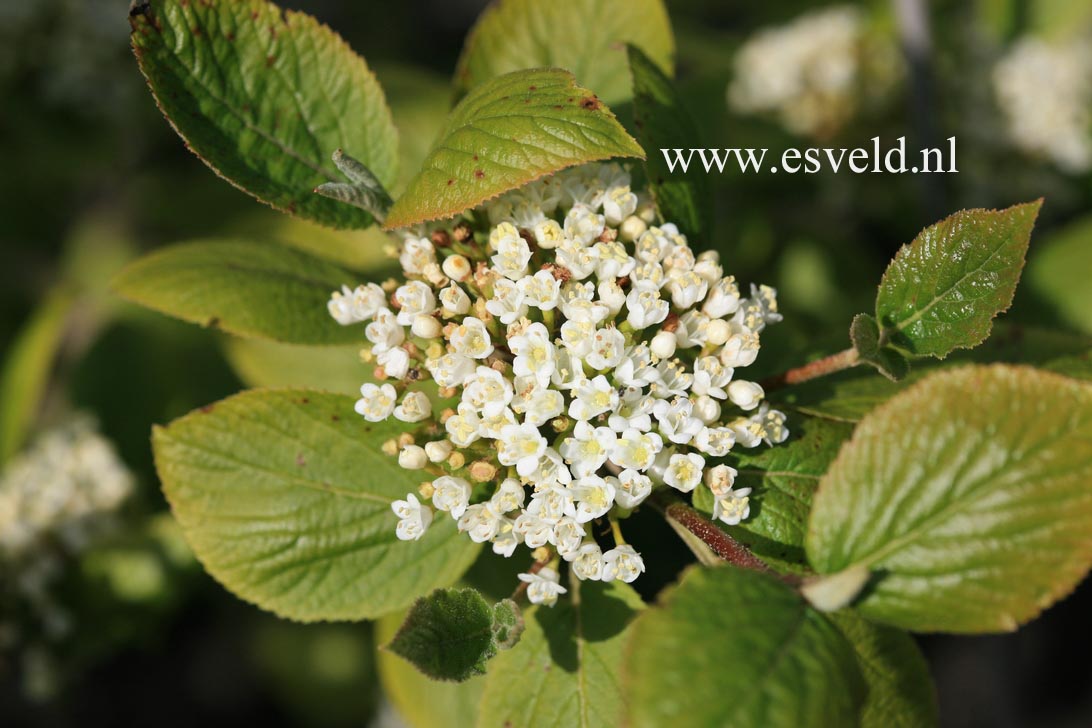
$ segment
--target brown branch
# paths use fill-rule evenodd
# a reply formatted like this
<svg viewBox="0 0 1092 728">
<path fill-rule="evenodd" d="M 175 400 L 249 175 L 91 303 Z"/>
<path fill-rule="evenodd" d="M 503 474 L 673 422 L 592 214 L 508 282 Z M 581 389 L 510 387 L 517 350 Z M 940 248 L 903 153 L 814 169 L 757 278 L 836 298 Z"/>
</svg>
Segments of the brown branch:
<svg viewBox="0 0 1092 728">
<path fill-rule="evenodd" d="M 797 384 L 855 366 L 860 363 L 859 357 L 855 347 L 843 351 L 809 363 L 768 378 L 760 383 L 764 390 L 769 391 Z"/>
</svg>

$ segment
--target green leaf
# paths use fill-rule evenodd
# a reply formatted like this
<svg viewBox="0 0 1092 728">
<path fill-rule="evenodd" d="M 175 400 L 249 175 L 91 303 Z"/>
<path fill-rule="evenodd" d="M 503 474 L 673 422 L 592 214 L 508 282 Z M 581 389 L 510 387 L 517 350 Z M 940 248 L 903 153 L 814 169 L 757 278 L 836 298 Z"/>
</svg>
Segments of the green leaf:
<svg viewBox="0 0 1092 728">
<path fill-rule="evenodd" d="M 691 240 L 700 243 L 709 243 L 713 218 L 711 193 L 708 176 L 696 167 L 687 172 L 670 172 L 660 149 L 693 147 L 699 140 L 697 128 L 685 109 L 671 81 L 655 63 L 637 47 L 628 45 L 630 70 L 633 78 L 635 123 L 637 139 L 648 152 L 645 166 L 650 188 L 663 219 L 677 224 Z"/>
<path fill-rule="evenodd" d="M 661 0 L 559 0 L 543 3 L 536 0 L 501 0 L 486 8 L 469 35 L 457 67 L 455 84 L 463 93 L 493 78 L 512 71 L 538 67 L 558 67 L 571 71 L 581 84 L 591 89 L 608 103 L 622 102 L 630 98 L 631 90 L 624 45 L 631 44 L 641 48 L 665 73 L 672 74 L 675 43 L 667 12 Z"/>
<path fill-rule="evenodd" d="M 71 291 L 66 288 L 56 288 L 48 295 L 19 332 L 5 355 L 0 382 L 0 465 L 19 451 L 32 427 L 52 370 L 55 357 L 68 324 L 75 299 Z"/>
<path fill-rule="evenodd" d="M 646 611 L 633 625 L 626 658 L 627 725 L 637 728 L 675 725 L 792 728 L 856 725 L 858 712 L 865 698 L 865 689 L 851 645 L 824 616 L 808 607 L 793 590 L 770 575 L 723 566 L 714 568 L 690 568 L 678 586 L 663 595 L 660 606 Z"/>
<path fill-rule="evenodd" d="M 803 547 L 813 494 L 821 477 L 837 454 L 842 444 L 852 433 L 853 427 L 846 423 L 807 417 L 795 417 L 788 422 L 793 434 L 785 444 L 748 453 L 743 451 L 735 464 L 739 472 L 736 481 L 736 488 L 750 487 L 750 517 L 736 526 L 718 525 L 769 564 L 780 569 L 800 571 L 806 561 Z M 713 511 L 712 495 L 704 486 L 694 492 L 694 506 L 708 513 Z"/>
<path fill-rule="evenodd" d="M 1032 364 L 1068 376 L 1092 381 L 1092 339 L 1082 336 L 1009 324 L 998 324 L 995 332 L 986 343 L 970 352 L 959 352 L 941 363 L 928 362 L 916 367 L 907 377 L 897 383 L 882 379 L 862 370 L 848 370 L 811 381 L 772 395 L 779 403 L 806 415 L 855 423 L 873 409 L 932 372 L 961 363 L 974 362 L 990 363 L 997 362 Z"/>
<path fill-rule="evenodd" d="M 472 677 L 464 682 L 438 682 L 430 679 L 408 662 L 386 650 L 378 650 L 379 677 L 384 696 L 393 704 L 401 718 L 412 728 L 448 728 L 474 725 L 478 714 L 478 706 L 487 679 L 483 676 Z M 405 613 L 393 613 L 376 622 L 376 644 L 386 644 L 392 639 L 404 620 Z"/>
<path fill-rule="evenodd" d="M 525 616 L 526 628 L 517 646 L 498 655 L 490 667 L 476 725 L 480 728 L 512 726 L 614 726 L 620 724 L 623 697 L 620 682 L 627 625 L 643 605 L 636 593 L 624 583 L 581 582 L 572 578 L 569 594 L 552 608 L 533 607 Z"/>
<path fill-rule="evenodd" d="M 473 676 L 485 674 L 486 664 L 501 649 L 508 649 L 516 643 L 523 628 L 519 608 L 509 599 L 491 606 L 475 588 L 456 589 L 440 589 L 418 599 L 411 608 L 402 626 L 387 646 L 389 650 L 415 665 L 421 672 L 433 679 L 461 682 Z"/>
<path fill-rule="evenodd" d="M 1037 240 L 1036 253 L 1029 259 L 1026 275 L 1026 288 L 1034 293 L 1037 298 L 1047 303 L 1065 323 L 1087 334 L 1092 334 L 1092 286 L 1088 285 L 1088 271 L 1092 269 L 1092 216 L 1087 216 L 1044 239 Z"/>
<path fill-rule="evenodd" d="M 228 0 L 221 2 L 154 0 L 135 3 L 130 13 L 133 50 L 161 110 L 193 151 L 214 171 L 242 190 L 280 210 L 338 228 L 364 228 L 374 221 L 367 212 L 312 193 L 321 183 L 342 181 L 329 155 L 340 148 L 358 158 L 389 186 L 396 176 L 398 138 L 381 88 L 366 64 L 335 33 L 306 14 L 283 10 L 263 0 Z"/>
<path fill-rule="evenodd" d="M 290 343 L 317 345 L 346 344 L 363 341 L 361 327 L 342 327 L 329 314 L 326 307 L 331 293 L 356 278 L 336 266 L 299 251 L 270 244 L 242 241 L 199 241 L 170 246 L 148 255 L 125 268 L 113 281 L 114 290 L 129 300 L 183 320 L 246 337 L 255 337 Z"/>
<path fill-rule="evenodd" d="M 319 389 L 356 397 L 362 383 L 374 380 L 371 367 L 363 364 L 359 357 L 360 346 L 317 347 L 288 344 L 260 339 L 246 339 L 235 337 L 223 337 L 222 344 L 225 357 L 238 378 L 249 387 L 287 387 Z"/>
<path fill-rule="evenodd" d="M 392 203 L 392 199 L 383 185 L 365 165 L 338 149 L 333 154 L 332 158 L 339 171 L 348 179 L 348 183 L 331 182 L 323 183 L 315 188 L 316 193 L 353 205 L 370 213 L 377 221 L 382 222 Z"/>
<path fill-rule="evenodd" d="M 963 210 L 922 231 L 913 242 L 901 248 L 881 279 L 876 304 L 876 318 L 883 329 L 881 342 L 888 342 L 912 355 L 943 358 L 956 348 L 974 348 L 989 336 L 994 316 L 1009 308 L 1022 270 L 1031 232 L 1042 200 L 999 210 Z"/>
<path fill-rule="evenodd" d="M 452 112 L 445 127 L 420 171 L 391 209 L 385 225 L 389 230 L 435 219 L 451 217 L 500 194 L 570 166 L 613 157 L 644 157 L 643 151 L 618 122 L 611 111 L 587 89 L 577 86 L 571 73 L 556 69 L 541 69 L 514 72 L 489 81 L 474 89 Z"/>
<path fill-rule="evenodd" d="M 874 624 L 843 611 L 829 617 L 853 646 L 857 656 L 859 668 L 869 691 L 861 714 L 861 728 L 928 728 L 939 725 L 937 699 L 927 664 L 912 637 L 904 632 L 888 627 Z"/>
<path fill-rule="evenodd" d="M 987 632 L 1014 629 L 1069 592 L 1092 564 L 1092 410 L 1092 385 L 1030 368 L 998 365 L 955 368 L 930 376 L 865 416 L 822 480 L 814 500 L 806 544 L 808 558 L 819 574 L 834 574 L 865 564 L 875 575 L 856 605 L 864 617 L 918 631 Z"/>
<path fill-rule="evenodd" d="M 402 423 L 369 424 L 354 413 L 350 397 L 305 390 L 251 390 L 203 408 L 153 432 L 153 446 L 162 487 L 187 540 L 207 571 L 236 595 L 278 615 L 302 621 L 367 619 L 404 607 L 420 595 L 453 582 L 470 566 L 479 547 L 458 533 L 451 518 L 437 518 L 420 541 L 402 542 L 395 537 L 396 519 L 389 504 L 415 490 L 421 478 L 378 451 L 378 443 L 403 431 Z"/>
<path fill-rule="evenodd" d="M 860 360 L 874 367 L 884 376 L 893 381 L 897 381 L 907 376 L 910 370 L 908 360 L 895 349 L 880 345 L 880 333 L 876 320 L 866 314 L 858 314 L 853 319 L 850 330 L 850 339 Z"/>
</svg>

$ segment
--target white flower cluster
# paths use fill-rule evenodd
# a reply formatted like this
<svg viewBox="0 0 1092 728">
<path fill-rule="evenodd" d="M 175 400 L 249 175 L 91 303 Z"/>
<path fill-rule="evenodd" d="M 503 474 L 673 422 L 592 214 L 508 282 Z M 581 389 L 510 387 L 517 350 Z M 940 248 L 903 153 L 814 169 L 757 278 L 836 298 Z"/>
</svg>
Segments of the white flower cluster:
<svg viewBox="0 0 1092 728">
<path fill-rule="evenodd" d="M 662 486 L 688 494 L 704 481 L 715 496 L 717 518 L 733 524 L 748 516 L 748 489 L 733 489 L 735 470 L 718 461 L 734 447 L 778 443 L 787 437 L 783 414 L 766 406 L 762 386 L 735 375 L 755 360 L 763 327 L 779 320 L 774 289 L 761 285 L 743 297 L 733 276 L 725 276 L 715 253 L 694 254 L 675 224 L 653 225 L 653 207 L 630 189 L 630 176 L 617 164 L 572 169 L 503 196 L 479 212 L 492 226 L 476 235 L 466 222 L 424 237 L 406 237 L 398 254 L 407 281 L 365 285 L 333 294 L 328 309 L 341 324 L 365 323 L 378 382 L 364 384 L 355 411 L 373 423 L 391 417 L 419 428 L 384 446 L 406 469 L 427 471 L 434 478 L 393 505 L 399 539 L 421 539 L 438 511 L 446 512 L 474 542 L 490 542 L 494 551 L 508 557 L 523 542 L 543 565 L 559 556 L 578 579 L 633 581 L 645 569 L 641 555 L 622 540 L 618 521 Z M 563 591 L 555 568 L 523 575 L 531 602 L 552 604 Z M 588 527 L 600 518 L 614 527 L 614 546 L 604 551 Z M 438 413 L 427 390 L 458 403 Z"/>
<path fill-rule="evenodd" d="M 57 539 L 71 550 L 81 550 L 96 530 L 102 517 L 115 510 L 131 492 L 133 483 L 131 474 L 117 456 L 111 444 L 97 433 L 89 420 L 78 418 L 66 426 L 46 433 L 29 450 L 12 461 L 0 477 L 0 555 L 11 560 L 30 551 L 45 538 Z"/>
<path fill-rule="evenodd" d="M 863 12 L 857 7 L 846 5 L 826 8 L 802 15 L 786 25 L 762 30 L 743 44 L 736 55 L 734 76 L 728 90 L 728 104 L 739 113 L 774 114 L 791 133 L 825 138 L 836 132 L 859 108 L 862 92 L 873 93 L 883 92 L 897 74 L 894 49 L 884 44 L 869 47 Z M 870 64 L 868 85 L 862 82 L 865 61 Z"/>
<path fill-rule="evenodd" d="M 1025 38 L 1016 44 L 1008 54 L 999 61 L 993 72 L 994 90 L 1006 122 L 1007 136 L 1016 147 L 1030 154 L 1047 158 L 1066 172 L 1078 173 L 1092 169 L 1092 43 L 1076 41 L 1065 44 L 1050 44 L 1037 38 Z"/>
</svg>

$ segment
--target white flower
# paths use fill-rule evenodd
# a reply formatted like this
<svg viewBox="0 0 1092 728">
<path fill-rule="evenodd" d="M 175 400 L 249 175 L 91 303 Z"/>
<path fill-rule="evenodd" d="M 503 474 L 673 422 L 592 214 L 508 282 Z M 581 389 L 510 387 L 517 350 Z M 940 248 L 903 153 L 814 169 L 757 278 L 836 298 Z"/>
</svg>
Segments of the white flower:
<svg viewBox="0 0 1092 728">
<path fill-rule="evenodd" d="M 497 252 L 491 259 L 493 266 L 493 270 L 506 278 L 513 280 L 518 280 L 526 274 L 531 255 L 530 249 L 526 241 L 518 235 L 512 236 L 504 236 L 498 240 Z"/>
<path fill-rule="evenodd" d="M 406 500 L 396 500 L 391 505 L 392 510 L 399 519 L 396 529 L 396 537 L 401 540 L 419 540 L 425 533 L 432 521 L 432 511 L 420 503 L 414 494 L 410 493 L 406 495 Z"/>
<path fill-rule="evenodd" d="M 407 326 L 411 325 L 416 317 L 421 314 L 431 314 L 436 308 L 436 300 L 432 288 L 426 283 L 419 281 L 411 281 L 396 289 L 393 299 L 400 308 L 396 318 L 398 325 Z"/>
<path fill-rule="evenodd" d="M 599 297 L 598 302 L 607 308 L 607 316 L 614 318 L 626 303 L 626 294 L 615 280 L 608 279 L 606 280 L 601 280 L 596 288 Z"/>
<path fill-rule="evenodd" d="M 614 375 L 617 382 L 626 387 L 644 387 L 660 379 L 660 372 L 652 364 L 652 354 L 647 344 L 642 342 L 627 350 L 615 368 Z"/>
<path fill-rule="evenodd" d="M 546 606 L 553 606 L 556 602 L 559 595 L 568 591 L 559 584 L 559 575 L 552 569 L 545 567 L 534 574 L 528 573 L 522 573 L 518 575 L 519 579 L 528 584 L 527 593 L 529 601 L 533 604 L 542 604 Z"/>
<path fill-rule="evenodd" d="M 584 359 L 591 351 L 596 330 L 593 321 L 586 321 L 567 320 L 561 327 L 561 340 L 565 348 L 570 355 Z"/>
<path fill-rule="evenodd" d="M 533 228 L 532 232 L 540 249 L 549 250 L 556 248 L 566 240 L 564 233 L 560 225 L 555 221 L 551 219 L 547 219 L 539 222 Z"/>
<path fill-rule="evenodd" d="M 510 408 L 500 402 L 489 402 L 482 410 L 479 423 L 479 432 L 483 438 L 498 439 L 506 426 L 516 424 L 516 420 L 514 414 Z"/>
<path fill-rule="evenodd" d="M 465 380 L 463 384 L 462 402 L 470 404 L 480 411 L 488 405 L 496 405 L 503 406 L 507 405 L 512 401 L 514 394 L 513 384 L 500 372 L 489 367 L 478 366 L 472 375 Z"/>
<path fill-rule="evenodd" d="M 377 310 L 386 304 L 386 296 L 380 287 L 373 283 L 358 286 L 355 290 L 351 290 L 346 286 L 342 286 L 341 292 L 333 292 L 328 303 L 328 310 L 331 316 L 341 325 L 348 325 L 369 320 L 373 317 Z"/>
<path fill-rule="evenodd" d="M 587 475 L 580 478 L 573 483 L 574 498 L 576 505 L 576 513 L 575 518 L 578 523 L 585 523 L 605 515 L 610 509 L 614 502 L 615 494 L 615 487 L 601 477 L 594 475 Z"/>
<path fill-rule="evenodd" d="M 593 337 L 590 351 L 584 359 L 591 368 L 602 371 L 611 369 L 621 361 L 625 351 L 625 336 L 614 326 L 597 329 Z"/>
<path fill-rule="evenodd" d="M 449 316 L 458 315 L 464 315 L 470 310 L 471 304 L 470 298 L 460 286 L 452 284 L 440 291 L 439 299 L 443 312 Z"/>
<path fill-rule="evenodd" d="M 624 544 L 606 552 L 603 556 L 603 573 L 601 577 L 603 581 L 612 581 L 617 579 L 626 583 L 632 583 L 645 569 L 643 559 L 631 546 Z"/>
<path fill-rule="evenodd" d="M 695 437 L 693 443 L 698 450 L 714 457 L 723 457 L 730 452 L 736 441 L 735 429 L 727 427 L 704 427 Z"/>
<path fill-rule="evenodd" d="M 763 398 L 764 394 L 763 388 L 757 383 L 742 380 L 735 380 L 730 383 L 727 390 L 728 397 L 733 403 L 742 409 L 747 410 L 751 410 L 757 407 Z"/>
<path fill-rule="evenodd" d="M 735 436 L 736 443 L 744 447 L 750 448 L 757 447 L 762 441 L 765 435 L 765 431 L 761 422 L 748 418 L 742 417 L 727 423 L 727 428 L 731 430 Z"/>
<path fill-rule="evenodd" d="M 603 375 L 599 375 L 592 379 L 581 382 L 573 391 L 573 396 L 568 412 L 569 416 L 582 421 L 588 420 L 600 414 L 612 411 L 618 404 L 619 397 L 618 393 Z"/>
<path fill-rule="evenodd" d="M 441 337 L 442 333 L 442 325 L 438 319 L 433 315 L 422 314 L 415 317 L 411 326 L 411 333 L 415 336 L 424 339 L 436 339 Z"/>
<path fill-rule="evenodd" d="M 378 385 L 371 383 L 365 383 L 360 387 L 361 399 L 356 401 L 354 409 L 368 421 L 373 422 L 379 422 L 388 418 L 394 410 L 397 399 L 397 394 L 393 385 L 389 384 Z"/>
<path fill-rule="evenodd" d="M 568 270 L 573 280 L 578 281 L 585 279 L 595 271 L 597 263 L 596 251 L 594 247 L 585 247 L 579 240 L 567 239 L 556 250 L 556 263 Z"/>
<path fill-rule="evenodd" d="M 578 519 L 568 516 L 563 516 L 554 527 L 551 541 L 555 546 L 559 555 L 567 561 L 575 555 L 586 535 L 585 528 Z"/>
<path fill-rule="evenodd" d="M 366 337 L 373 345 L 373 352 L 378 354 L 402 344 L 405 338 L 405 332 L 403 327 L 399 325 L 394 314 L 388 308 L 379 308 L 374 316 L 372 322 L 368 324 L 365 330 Z"/>
<path fill-rule="evenodd" d="M 667 289 L 671 294 L 674 305 L 682 309 L 688 309 L 705 297 L 708 289 L 708 283 L 694 272 L 688 270 L 683 272 L 673 272 L 668 277 Z"/>
<path fill-rule="evenodd" d="M 488 312 L 499 319 L 504 324 L 511 324 L 527 314 L 528 307 L 524 302 L 523 292 L 516 282 L 502 277 L 493 283 L 493 297 L 485 303 L 485 307 Z"/>
<path fill-rule="evenodd" d="M 538 428 L 530 423 L 520 425 L 507 425 L 501 431 L 498 440 L 498 461 L 503 465 L 515 465 L 520 476 L 529 476 L 539 468 L 539 461 L 547 446 L 547 441 L 539 432 Z"/>
<path fill-rule="evenodd" d="M 659 360 L 665 360 L 669 359 L 675 354 L 678 344 L 678 340 L 675 334 L 667 331 L 659 331 L 653 338 L 649 345 L 650 351 L 654 357 Z"/>
<path fill-rule="evenodd" d="M 669 396 L 685 396 L 693 383 L 693 376 L 676 360 L 663 360 L 657 364 L 656 368 L 660 375 L 658 380 L 652 384 L 651 391 L 654 396 L 661 398 Z"/>
<path fill-rule="evenodd" d="M 514 528 L 528 548 L 534 549 L 546 545 L 553 536 L 553 528 L 555 521 L 549 521 L 533 513 L 528 509 L 518 516 L 515 520 Z M 535 501 L 531 500 L 533 506 Z"/>
<path fill-rule="evenodd" d="M 450 337 L 450 342 L 456 353 L 475 359 L 484 359 L 494 352 L 494 347 L 485 324 L 478 318 L 466 316 L 459 325 L 452 330 Z"/>
<path fill-rule="evenodd" d="M 670 457 L 669 463 L 664 475 L 663 479 L 666 484 L 684 493 L 690 493 L 702 480 L 705 461 L 701 456 L 693 453 L 675 454 Z"/>
<path fill-rule="evenodd" d="M 704 423 L 698 418 L 693 416 L 693 405 L 690 400 L 682 397 L 677 397 L 671 401 L 665 400 L 657 401 L 653 408 L 653 413 L 659 424 L 659 430 L 670 441 L 679 444 L 689 443 L 704 427 Z"/>
<path fill-rule="evenodd" d="M 631 191 L 629 185 L 610 188 L 603 197 L 602 203 L 606 224 L 616 226 L 635 212 L 637 205 L 637 196 Z"/>
<path fill-rule="evenodd" d="M 610 454 L 610 460 L 621 468 L 634 469 L 640 471 L 647 470 L 653 463 L 657 454 L 663 449 L 663 441 L 657 433 L 643 433 L 636 429 L 628 429 L 622 433 Z"/>
<path fill-rule="evenodd" d="M 701 395 L 692 399 L 693 407 L 693 414 L 705 424 L 709 425 L 719 420 L 721 413 L 721 405 L 714 399 L 706 395 Z"/>
<path fill-rule="evenodd" d="M 457 527 L 460 532 L 466 532 L 474 543 L 483 543 L 496 537 L 505 520 L 502 515 L 494 511 L 492 503 L 488 502 L 466 506 L 457 523 Z"/>
<path fill-rule="evenodd" d="M 497 535 L 492 539 L 492 549 L 495 554 L 501 555 L 506 558 L 511 557 L 519 543 L 521 543 L 522 536 L 514 529 L 514 520 L 502 517 L 497 531 Z"/>
<path fill-rule="evenodd" d="M 557 350 L 557 358 L 555 370 L 552 379 L 552 384 L 562 390 L 571 390 L 582 384 L 587 378 L 584 372 L 582 360 L 565 346 Z"/>
<path fill-rule="evenodd" d="M 577 422 L 572 437 L 565 438 L 561 446 L 560 453 L 570 465 L 571 472 L 578 478 L 595 473 L 606 461 L 615 446 L 616 436 L 613 431 L 605 427 L 594 428 L 586 422 Z"/>
<path fill-rule="evenodd" d="M 394 408 L 393 414 L 396 419 L 405 422 L 418 422 L 428 418 L 431 414 L 431 402 L 427 396 L 422 392 L 408 392 L 404 396 L 401 404 Z"/>
<path fill-rule="evenodd" d="M 635 259 L 629 255 L 624 245 L 618 241 L 596 243 L 594 255 L 596 262 L 596 276 L 602 280 L 615 279 L 629 274 L 636 265 Z"/>
<path fill-rule="evenodd" d="M 650 227 L 637 239 L 636 248 L 636 257 L 645 263 L 660 263 L 674 245 L 659 227 Z"/>
<path fill-rule="evenodd" d="M 435 251 L 431 241 L 425 238 L 407 237 L 404 241 L 399 261 L 405 273 L 410 274 L 421 274 L 427 265 L 435 262 Z"/>
<path fill-rule="evenodd" d="M 426 367 L 439 386 L 444 387 L 453 387 L 463 385 L 468 379 L 474 375 L 476 367 L 474 360 L 460 354 L 448 353 L 436 359 L 429 359 L 426 363 Z"/>
<path fill-rule="evenodd" d="M 757 334 L 741 327 L 736 327 L 740 329 L 729 337 L 721 350 L 719 357 L 722 363 L 727 367 L 740 368 L 749 366 L 755 362 L 759 349 L 759 338 Z"/>
<path fill-rule="evenodd" d="M 652 486 L 651 479 L 647 476 L 632 469 L 625 469 L 618 474 L 615 496 L 615 501 L 620 507 L 628 509 L 635 508 L 651 494 Z"/>
<path fill-rule="evenodd" d="M 639 387 L 628 387 L 623 393 L 619 400 L 618 404 L 608 419 L 608 426 L 615 431 L 620 433 L 632 428 L 644 432 L 651 430 L 651 412 L 656 401 Z"/>
<path fill-rule="evenodd" d="M 538 387 L 533 390 L 529 399 L 525 400 L 523 418 L 525 423 L 535 425 L 541 425 L 563 413 L 564 409 L 564 398 L 560 391 Z"/>
<path fill-rule="evenodd" d="M 570 488 L 555 484 L 540 487 L 532 493 L 531 501 L 526 510 L 527 513 L 532 515 L 551 525 L 557 524 L 564 516 L 575 517 L 576 513 L 573 492 Z"/>
<path fill-rule="evenodd" d="M 627 295 L 626 303 L 627 311 L 627 322 L 635 329 L 642 329 L 663 322 L 670 311 L 670 303 L 660 298 L 658 289 L 636 288 Z"/>
<path fill-rule="evenodd" d="M 715 497 L 724 497 L 731 491 L 738 473 L 736 469 L 721 463 L 706 471 L 704 478 L 705 483 Z"/>
<path fill-rule="evenodd" d="M 678 346 L 683 348 L 700 347 L 704 346 L 708 337 L 708 327 L 711 320 L 701 312 L 691 310 L 682 314 L 679 319 L 675 334 Z"/>
<path fill-rule="evenodd" d="M 427 443 L 424 447 L 425 452 L 430 462 L 439 463 L 447 460 L 453 450 L 452 443 L 446 440 L 440 440 Z"/>
<path fill-rule="evenodd" d="M 510 351 L 515 355 L 513 362 L 513 373 L 517 376 L 533 376 L 542 388 L 549 384 L 556 367 L 555 347 L 550 338 L 549 332 L 543 324 L 536 322 L 524 329 L 522 334 L 510 338 L 508 342 Z"/>
<path fill-rule="evenodd" d="M 449 417 L 445 423 L 445 428 L 452 443 L 457 447 L 466 447 L 480 438 L 480 421 L 477 410 L 473 405 L 466 403 L 459 403 L 456 414 Z"/>
<path fill-rule="evenodd" d="M 735 313 L 739 306 L 740 298 L 740 293 L 734 277 L 730 276 L 719 280 L 709 291 L 702 308 L 703 313 L 713 318 L 718 319 Z"/>
<path fill-rule="evenodd" d="M 664 269 L 659 263 L 651 262 L 645 262 L 636 266 L 630 275 L 633 290 L 646 290 L 659 291 L 666 283 L 666 277 Z"/>
<path fill-rule="evenodd" d="M 564 221 L 564 232 L 572 240 L 586 247 L 599 238 L 605 228 L 605 219 L 603 215 L 597 214 L 585 204 L 575 204 L 567 214 Z"/>
<path fill-rule="evenodd" d="M 389 349 L 378 354 L 376 358 L 377 363 L 382 366 L 387 378 L 400 379 L 405 377 L 409 368 L 409 356 L 407 351 L 399 347 Z"/>
<path fill-rule="evenodd" d="M 572 482 L 572 475 L 558 452 L 551 448 L 547 448 L 539 462 L 539 469 L 527 480 L 540 488 L 552 485 L 567 485 Z"/>
<path fill-rule="evenodd" d="M 451 476 L 442 476 L 432 481 L 433 489 L 432 504 L 439 510 L 449 512 L 453 518 L 459 519 L 467 509 L 472 491 L 470 484 L 463 478 Z"/>
<path fill-rule="evenodd" d="M 494 509 L 498 513 L 505 514 L 523 507 L 526 495 L 524 488 L 516 479 L 508 478 L 501 482 L 497 490 L 490 499 Z"/>
<path fill-rule="evenodd" d="M 751 421 L 760 424 L 763 432 L 762 439 L 769 445 L 779 444 L 788 438 L 789 432 L 785 425 L 785 415 L 781 412 L 770 408 L 764 401 L 756 414 L 751 416 Z"/>
<path fill-rule="evenodd" d="M 734 491 L 730 490 L 724 496 L 716 498 L 714 505 L 713 518 L 718 519 L 729 525 L 737 525 L 750 515 L 749 500 L 750 488 L 742 488 Z"/>
<path fill-rule="evenodd" d="M 514 225 L 509 222 L 501 222 L 494 227 L 490 232 L 488 243 L 489 249 L 493 251 L 499 251 L 503 246 L 512 244 L 520 238 L 519 231 Z"/>
<path fill-rule="evenodd" d="M 603 555 L 600 547 L 593 541 L 584 542 L 569 558 L 571 572 L 583 581 L 601 580 L 603 573 Z"/>
<path fill-rule="evenodd" d="M 458 254 L 454 254 L 446 257 L 442 264 L 442 272 L 452 280 L 461 282 L 469 278 L 472 272 L 472 268 L 470 262 L 465 256 Z"/>
<path fill-rule="evenodd" d="M 696 360 L 694 368 L 694 381 L 691 389 L 695 394 L 704 395 L 723 400 L 727 398 L 727 394 L 724 388 L 731 380 L 734 374 L 734 369 L 724 366 L 716 356 L 703 356 Z"/>
<path fill-rule="evenodd" d="M 553 310 L 557 305 L 560 295 L 561 281 L 557 279 L 548 271 L 539 271 L 533 275 L 525 276 L 518 281 L 519 290 L 523 295 L 526 304 L 544 311 Z"/>
</svg>

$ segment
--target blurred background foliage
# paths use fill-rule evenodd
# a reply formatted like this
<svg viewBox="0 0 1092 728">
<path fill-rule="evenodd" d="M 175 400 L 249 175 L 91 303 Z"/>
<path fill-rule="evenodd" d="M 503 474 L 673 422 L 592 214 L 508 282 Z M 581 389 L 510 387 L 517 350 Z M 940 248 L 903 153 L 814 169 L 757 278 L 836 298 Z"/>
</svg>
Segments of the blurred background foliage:
<svg viewBox="0 0 1092 728">
<path fill-rule="evenodd" d="M 376 651 L 372 625 L 298 625 L 279 621 L 233 598 L 202 572 L 180 540 L 157 485 L 148 442 L 149 428 L 249 385 L 313 384 L 352 393 L 363 375 L 352 347 L 338 352 L 227 338 L 125 305 L 108 292 L 111 275 L 136 255 L 172 241 L 215 235 L 274 240 L 334 255 L 349 268 L 384 277 L 390 269 L 377 232 L 336 233 L 281 216 L 222 182 L 188 152 L 159 114 L 128 50 L 127 0 L 0 0 L 0 467 L 18 461 L 42 434 L 88 416 L 131 475 L 131 493 L 93 537 L 73 543 L 51 531 L 38 544 L 47 559 L 0 554 L 0 723 L 13 726 L 120 725 L 228 725 L 243 719 L 267 725 L 400 725 L 391 706 L 462 716 L 475 688 L 415 687 L 407 665 Z M 991 77 L 997 60 L 1028 36 L 1057 44 L 1090 39 L 1092 4 L 1067 0 L 938 0 L 928 4 L 927 34 L 908 38 L 897 11 L 903 0 L 863 3 L 869 37 L 898 50 L 900 39 L 924 50 L 892 80 L 885 98 L 814 138 L 794 135 L 770 117 L 735 113 L 726 101 L 736 51 L 756 32 L 826 5 L 809 1 L 668 0 L 678 42 L 678 83 L 703 136 L 693 146 L 744 147 L 868 146 L 870 138 L 907 136 L 910 150 L 957 136 L 959 175 L 714 174 L 718 221 L 715 238 L 726 268 L 740 279 L 777 285 L 785 317 L 758 362 L 769 373 L 798 358 L 844 347 L 850 317 L 870 308 L 878 278 L 893 253 L 923 227 L 962 207 L 997 207 L 1045 196 L 1022 287 L 1005 322 L 1089 336 L 1092 324 L 1092 173 L 1062 168 L 1008 144 Z M 1088 585 L 1014 636 L 921 640 L 936 675 L 944 723 L 950 726 L 1092 725 Z M 403 184 L 427 151 L 452 99 L 449 81 L 465 35 L 485 0 L 410 0 L 394 3 L 300 0 L 286 5 L 310 12 L 340 32 L 379 74 L 400 129 Z M 398 622 L 387 618 L 373 628 L 383 642 Z"/>
</svg>

